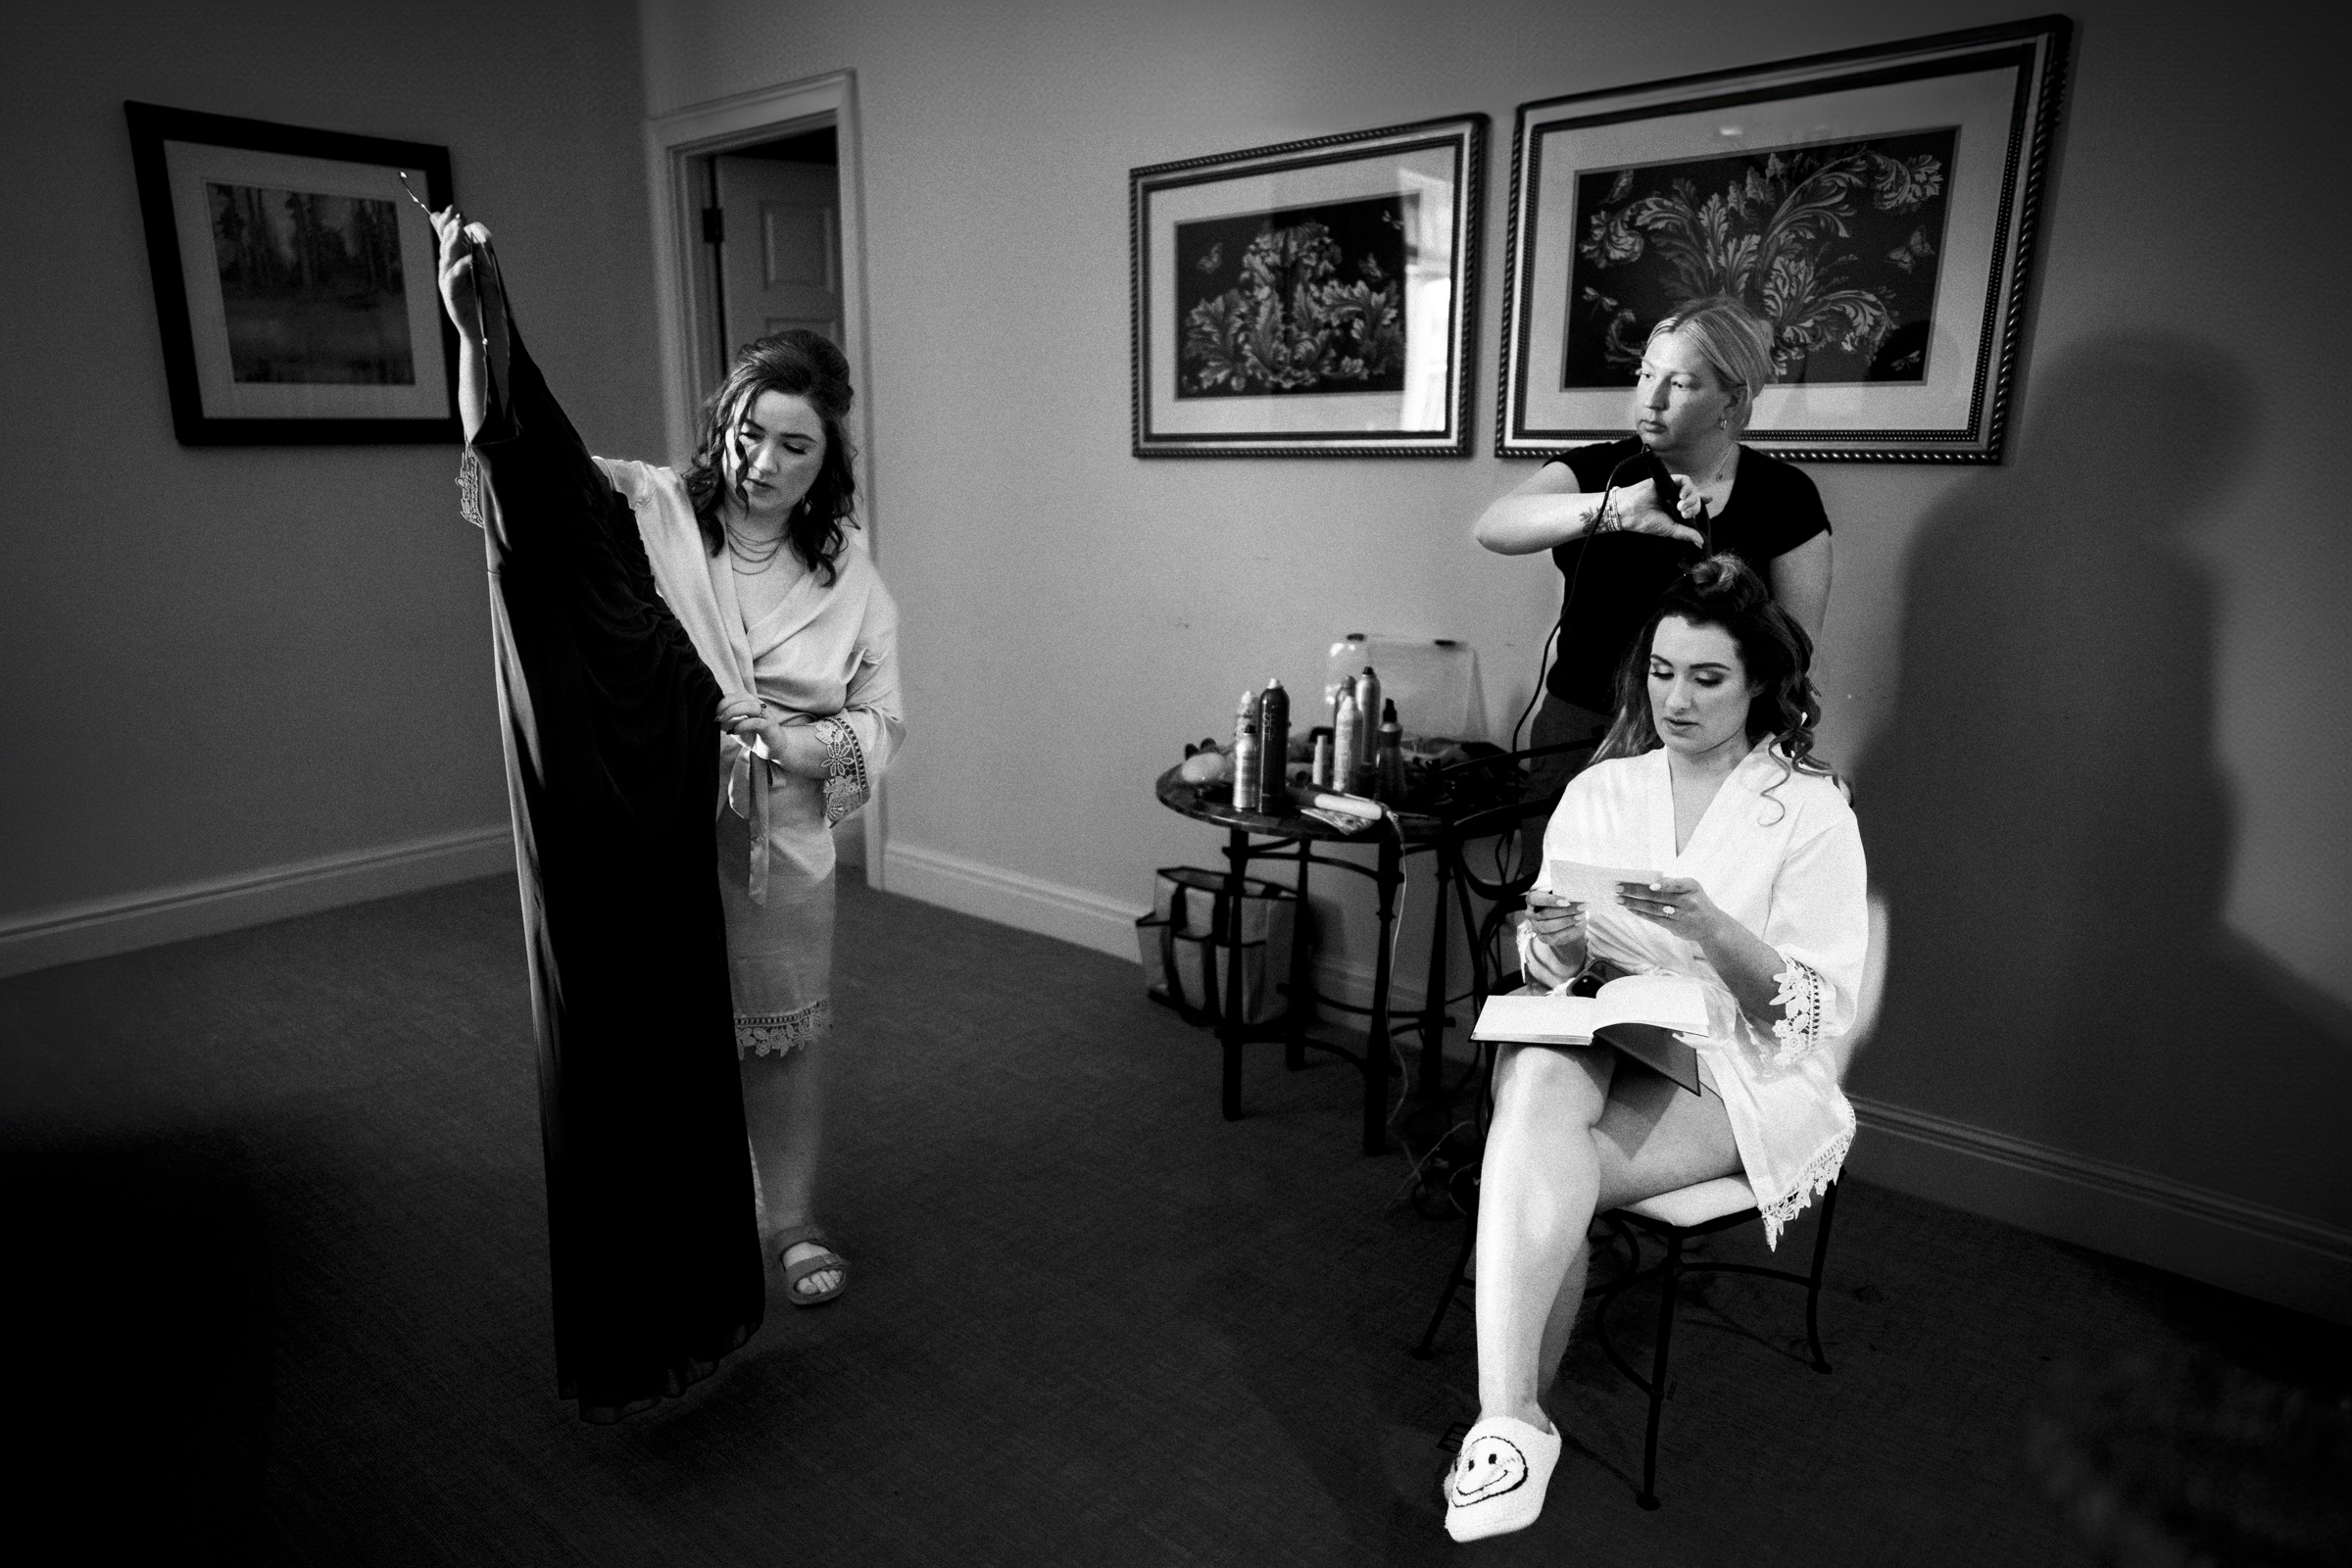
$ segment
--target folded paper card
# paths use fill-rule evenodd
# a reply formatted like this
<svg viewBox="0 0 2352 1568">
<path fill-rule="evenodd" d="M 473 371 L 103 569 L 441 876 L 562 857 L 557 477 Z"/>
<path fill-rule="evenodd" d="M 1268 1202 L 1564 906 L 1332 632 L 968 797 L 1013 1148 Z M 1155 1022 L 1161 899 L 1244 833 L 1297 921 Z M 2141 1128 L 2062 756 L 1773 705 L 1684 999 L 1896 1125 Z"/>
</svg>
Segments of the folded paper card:
<svg viewBox="0 0 2352 1568">
<path fill-rule="evenodd" d="M 1701 1093 L 1695 1050 L 1684 1036 L 1709 1037 L 1705 993 L 1696 979 L 1676 975 L 1637 974 L 1613 979 L 1591 998 L 1562 995 L 1509 995 L 1491 998 L 1482 1008 L 1473 1031 L 1474 1040 L 1549 1045 L 1604 1044 L 1653 1068 L 1694 1095 Z"/>
<path fill-rule="evenodd" d="M 1620 905 L 1619 882 L 1634 882 L 1645 885 L 1659 878 L 1660 872 L 1636 868 L 1608 867 L 1552 858 L 1547 864 L 1550 892 L 1558 898 L 1591 906 Z"/>
</svg>

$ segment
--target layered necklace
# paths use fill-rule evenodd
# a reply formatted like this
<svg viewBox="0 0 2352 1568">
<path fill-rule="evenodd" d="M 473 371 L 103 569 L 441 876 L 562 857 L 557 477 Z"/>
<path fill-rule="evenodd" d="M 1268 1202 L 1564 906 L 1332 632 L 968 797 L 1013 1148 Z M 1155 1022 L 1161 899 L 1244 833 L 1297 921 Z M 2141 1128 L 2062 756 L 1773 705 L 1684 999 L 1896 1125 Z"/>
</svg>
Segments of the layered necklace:
<svg viewBox="0 0 2352 1568">
<path fill-rule="evenodd" d="M 756 540 L 749 547 L 732 522 L 723 522 L 734 570 L 742 575 L 757 575 L 768 571 L 788 543 L 789 519 L 786 526 L 761 550 Z"/>
</svg>

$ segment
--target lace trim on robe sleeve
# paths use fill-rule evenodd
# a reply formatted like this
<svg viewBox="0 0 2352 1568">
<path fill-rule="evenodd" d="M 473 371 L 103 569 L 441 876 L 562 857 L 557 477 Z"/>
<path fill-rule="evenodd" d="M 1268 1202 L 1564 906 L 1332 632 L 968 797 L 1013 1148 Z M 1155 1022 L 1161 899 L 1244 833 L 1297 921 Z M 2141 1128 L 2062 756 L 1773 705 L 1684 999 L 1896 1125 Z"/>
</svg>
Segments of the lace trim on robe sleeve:
<svg viewBox="0 0 2352 1568">
<path fill-rule="evenodd" d="M 837 715 L 820 720 L 812 727 L 825 752 L 826 777 L 823 785 L 827 827 L 833 826 L 863 806 L 871 795 L 864 756 L 852 727 Z"/>
<path fill-rule="evenodd" d="M 1775 1067 L 1788 1067 L 1819 1049 L 1823 1042 L 1824 983 L 1820 975 L 1808 965 L 1794 958 L 1786 958 L 1787 967 L 1774 976 L 1779 989 L 1771 1004 L 1784 1013 L 1772 1026 L 1780 1045 L 1771 1059 Z"/>
</svg>

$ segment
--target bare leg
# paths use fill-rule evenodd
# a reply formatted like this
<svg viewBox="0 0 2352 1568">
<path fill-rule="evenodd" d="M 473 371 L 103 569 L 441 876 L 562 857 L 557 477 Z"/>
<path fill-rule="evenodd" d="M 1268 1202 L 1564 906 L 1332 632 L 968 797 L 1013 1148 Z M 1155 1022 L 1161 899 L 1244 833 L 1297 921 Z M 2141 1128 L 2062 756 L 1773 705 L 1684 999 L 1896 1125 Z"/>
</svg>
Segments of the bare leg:
<svg viewBox="0 0 2352 1568">
<path fill-rule="evenodd" d="M 1477 1332 L 1481 1416 L 1515 1417 L 1545 1433 L 1552 1430 L 1538 1398 L 1554 1366 L 1542 1363 L 1546 1327 L 1572 1272 L 1581 1276 L 1586 1238 L 1599 1194 L 1599 1160 L 1592 1134 L 1604 1111 L 1616 1054 L 1606 1050 L 1505 1047 L 1495 1069 L 1495 1108 L 1482 1166 L 1477 1256 Z"/>
<path fill-rule="evenodd" d="M 1539 1382 L 1539 1395 L 1549 1389 L 1564 1358 L 1582 1304 L 1590 1274 L 1592 1248 L 1589 1239 L 1583 1241 L 1573 1253 L 1570 1266 L 1546 1319 L 1536 1369 Z"/>
<path fill-rule="evenodd" d="M 1629 1065 L 1619 1072 L 1615 1053 L 1522 1047 L 1497 1062 L 1495 1117 L 1482 1173 L 1478 1252 L 1481 1415 L 1509 1415 L 1549 1431 L 1538 1405 L 1566 1352 L 1590 1270 L 1589 1229 L 1594 1213 L 1740 1169 L 1738 1150 L 1723 1102 L 1712 1092 L 1694 1098 L 1656 1073 Z"/>
<path fill-rule="evenodd" d="M 780 1054 L 743 1056 L 740 1063 L 746 1117 L 759 1188 L 762 1240 L 812 1221 L 815 1179 L 821 1149 L 824 1079 L 829 1059 L 829 1042 L 820 1041 Z M 805 1295 L 822 1294 L 839 1281 L 839 1270 L 827 1268 L 804 1278 L 797 1288 Z M 791 1265 L 817 1256 L 821 1249 L 802 1242 L 785 1250 L 783 1261 Z"/>
</svg>

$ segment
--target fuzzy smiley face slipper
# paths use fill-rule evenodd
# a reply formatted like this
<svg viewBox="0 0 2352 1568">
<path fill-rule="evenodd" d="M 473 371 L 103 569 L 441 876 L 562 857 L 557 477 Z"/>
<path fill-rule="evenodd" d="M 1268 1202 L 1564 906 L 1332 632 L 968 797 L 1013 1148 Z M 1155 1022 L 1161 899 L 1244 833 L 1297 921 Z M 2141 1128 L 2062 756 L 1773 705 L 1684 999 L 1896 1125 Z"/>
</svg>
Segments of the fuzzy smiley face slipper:
<svg viewBox="0 0 2352 1568">
<path fill-rule="evenodd" d="M 1446 1527 L 1452 1540 L 1466 1542 L 1525 1529 L 1539 1516 L 1563 1443 L 1557 1432 L 1544 1433 L 1516 1418 L 1500 1416 L 1482 1419 L 1469 1430 L 1444 1487 L 1447 1504 Z"/>
</svg>

